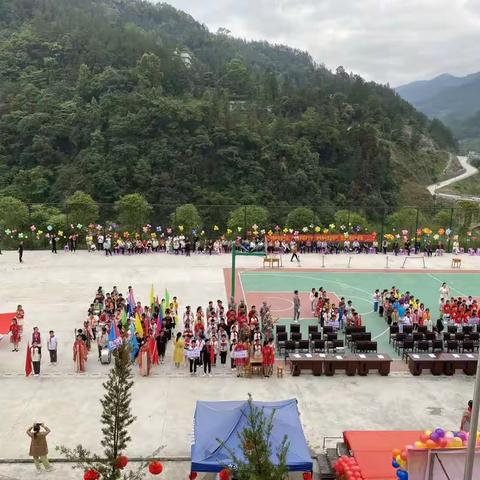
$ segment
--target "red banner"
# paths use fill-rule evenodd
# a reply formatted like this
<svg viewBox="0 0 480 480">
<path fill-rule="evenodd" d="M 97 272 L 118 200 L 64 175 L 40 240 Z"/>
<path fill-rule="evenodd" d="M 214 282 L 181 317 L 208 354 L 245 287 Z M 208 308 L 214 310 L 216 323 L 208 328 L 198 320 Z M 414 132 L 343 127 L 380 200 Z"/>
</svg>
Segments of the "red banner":
<svg viewBox="0 0 480 480">
<path fill-rule="evenodd" d="M 297 235 L 289 233 L 286 234 L 282 233 L 267 235 L 266 238 L 267 242 L 282 241 L 287 241 L 289 242 L 293 240 L 298 241 L 310 241 L 333 242 L 342 242 L 346 240 L 352 241 L 356 240 L 362 243 L 372 243 L 376 238 L 377 235 L 374 231 L 373 233 L 363 234 L 356 234 L 350 233 L 347 238 L 344 234 L 333 233 L 329 234 L 313 233 L 301 233 Z"/>
</svg>

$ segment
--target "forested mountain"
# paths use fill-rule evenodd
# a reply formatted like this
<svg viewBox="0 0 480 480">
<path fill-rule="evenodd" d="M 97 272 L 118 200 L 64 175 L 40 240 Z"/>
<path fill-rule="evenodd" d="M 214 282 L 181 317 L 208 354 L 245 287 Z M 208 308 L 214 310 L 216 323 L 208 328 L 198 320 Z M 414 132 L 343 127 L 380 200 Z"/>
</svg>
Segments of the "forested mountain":
<svg viewBox="0 0 480 480">
<path fill-rule="evenodd" d="M 438 121 L 430 121 L 389 88 L 366 81 L 340 67 L 334 73 L 315 63 L 308 54 L 285 46 L 234 39 L 225 30 L 213 34 L 188 15 L 168 5 L 132 0 L 0 0 L 0 195 L 11 195 L 28 202 L 61 202 L 75 190 L 83 190 L 100 202 L 113 202 L 125 193 L 142 192 L 151 203 L 181 204 L 187 202 L 202 204 L 315 205 L 320 214 L 352 204 L 364 209 L 410 203 L 411 199 L 399 194 L 403 182 L 426 184 L 445 166 L 439 150 L 456 148 L 450 132 Z"/>
<path fill-rule="evenodd" d="M 478 121 L 480 117 L 480 71 L 463 77 L 457 77 L 447 74 L 441 75 L 431 80 L 415 82 L 399 87 L 396 90 L 403 98 L 411 103 L 418 109 L 430 117 L 440 119 L 448 125 L 460 140 L 480 137 L 480 125 Z"/>
</svg>

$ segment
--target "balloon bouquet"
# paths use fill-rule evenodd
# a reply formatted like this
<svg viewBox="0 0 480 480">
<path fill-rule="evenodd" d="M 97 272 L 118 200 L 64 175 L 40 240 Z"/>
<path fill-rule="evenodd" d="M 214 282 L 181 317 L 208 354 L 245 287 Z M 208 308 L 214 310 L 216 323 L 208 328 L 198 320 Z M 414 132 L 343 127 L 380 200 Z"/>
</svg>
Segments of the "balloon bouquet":
<svg viewBox="0 0 480 480">
<path fill-rule="evenodd" d="M 406 445 L 403 450 L 397 449 L 392 450 L 392 467 L 396 469 L 397 480 L 408 480 L 407 459 L 407 452 L 411 449 L 429 449 L 462 448 L 467 446 L 469 433 L 461 431 L 455 432 L 447 431 L 441 428 L 437 428 L 432 431 L 428 430 L 424 431 L 413 445 Z M 480 431 L 477 434 L 477 445 L 480 441 Z"/>
<path fill-rule="evenodd" d="M 342 455 L 338 459 L 333 466 L 338 480 L 363 480 L 364 477 L 362 475 L 361 470 L 355 458 L 346 455 Z"/>
</svg>

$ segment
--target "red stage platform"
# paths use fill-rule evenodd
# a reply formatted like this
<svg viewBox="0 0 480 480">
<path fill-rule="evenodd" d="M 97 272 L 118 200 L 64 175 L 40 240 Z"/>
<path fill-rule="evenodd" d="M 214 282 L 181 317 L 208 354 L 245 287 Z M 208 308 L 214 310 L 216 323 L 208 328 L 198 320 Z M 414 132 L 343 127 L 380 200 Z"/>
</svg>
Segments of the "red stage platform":
<svg viewBox="0 0 480 480">
<path fill-rule="evenodd" d="M 395 470 L 392 466 L 392 450 L 396 448 L 400 449 L 409 444 L 413 444 L 419 437 L 423 431 L 344 431 L 344 440 L 348 447 L 351 451 L 361 469 L 364 480 L 396 480 L 396 475 Z"/>
</svg>

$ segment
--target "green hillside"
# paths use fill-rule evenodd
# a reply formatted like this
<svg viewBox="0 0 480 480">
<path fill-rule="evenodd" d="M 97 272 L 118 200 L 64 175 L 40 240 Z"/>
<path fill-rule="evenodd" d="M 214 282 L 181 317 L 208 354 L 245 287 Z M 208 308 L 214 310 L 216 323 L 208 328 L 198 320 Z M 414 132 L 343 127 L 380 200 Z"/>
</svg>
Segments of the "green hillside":
<svg viewBox="0 0 480 480">
<path fill-rule="evenodd" d="M 340 67 L 334 73 L 315 63 L 306 52 L 264 42 L 248 42 L 230 37 L 226 31 L 213 34 L 186 14 L 166 5 L 130 0 L 2 0 L 0 10 L 0 195 L 11 195 L 26 202 L 59 203 L 76 190 L 84 190 L 99 202 L 112 203 L 125 193 L 140 192 L 152 203 L 167 203 L 288 205 L 311 204 L 327 219 L 337 208 L 355 205 L 370 215 L 369 207 L 394 207 L 409 200 L 399 195 L 403 180 L 425 185 L 445 166 L 439 150 L 456 148 L 450 132 L 438 121 L 430 121 L 387 87 L 368 82 Z"/>
</svg>

